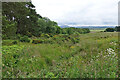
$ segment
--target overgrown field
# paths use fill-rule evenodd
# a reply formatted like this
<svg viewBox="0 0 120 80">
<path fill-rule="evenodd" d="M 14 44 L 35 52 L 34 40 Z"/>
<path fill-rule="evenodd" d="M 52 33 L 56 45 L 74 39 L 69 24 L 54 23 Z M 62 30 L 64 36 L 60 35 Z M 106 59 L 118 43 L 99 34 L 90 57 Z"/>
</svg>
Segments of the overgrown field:
<svg viewBox="0 0 120 80">
<path fill-rule="evenodd" d="M 2 63 L 3 78 L 114 78 L 118 77 L 118 33 L 116 32 L 111 33 L 107 32 L 98 32 L 94 33 L 83 34 L 63 35 L 56 35 L 49 37 L 45 37 L 45 36 L 35 39 L 36 38 L 31 38 L 31 42 L 30 43 L 20 42 L 19 41 L 15 42 L 14 40 L 3 40 L 2 55 Z"/>
</svg>

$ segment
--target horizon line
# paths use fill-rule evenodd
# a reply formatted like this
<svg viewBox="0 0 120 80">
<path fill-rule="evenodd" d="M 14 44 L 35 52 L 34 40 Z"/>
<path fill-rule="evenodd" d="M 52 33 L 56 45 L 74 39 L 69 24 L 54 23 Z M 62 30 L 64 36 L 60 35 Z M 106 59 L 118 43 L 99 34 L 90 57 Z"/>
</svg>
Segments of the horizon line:
<svg viewBox="0 0 120 80">
<path fill-rule="evenodd" d="M 119 26 L 117 25 L 72 25 L 64 24 L 64 25 L 76 27 L 83 26 Z M 61 26 L 63 25 L 58 25 Z"/>
</svg>

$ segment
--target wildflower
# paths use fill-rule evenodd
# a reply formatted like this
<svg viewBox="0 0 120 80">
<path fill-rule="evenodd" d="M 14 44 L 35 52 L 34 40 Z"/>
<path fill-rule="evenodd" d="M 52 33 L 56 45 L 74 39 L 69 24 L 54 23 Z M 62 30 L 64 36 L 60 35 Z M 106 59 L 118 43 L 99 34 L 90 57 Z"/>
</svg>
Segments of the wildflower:
<svg viewBox="0 0 120 80">
<path fill-rule="evenodd" d="M 74 46 L 69 47 L 72 48 L 74 48 Z"/>
<path fill-rule="evenodd" d="M 55 38 L 57 35 L 54 35 Z"/>
<path fill-rule="evenodd" d="M 100 42 L 100 40 L 97 40 L 97 42 Z"/>
</svg>

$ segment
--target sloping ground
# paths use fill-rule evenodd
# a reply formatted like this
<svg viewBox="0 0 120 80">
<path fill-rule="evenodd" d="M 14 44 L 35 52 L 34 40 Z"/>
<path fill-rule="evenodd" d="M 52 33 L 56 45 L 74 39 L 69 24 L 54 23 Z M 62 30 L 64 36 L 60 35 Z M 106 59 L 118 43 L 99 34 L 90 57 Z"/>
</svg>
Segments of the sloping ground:
<svg viewBox="0 0 120 80">
<path fill-rule="evenodd" d="M 39 44 L 27 43 L 18 43 L 17 45 L 3 46 L 3 72 L 3 77 L 5 78 L 9 77 L 14 78 L 18 77 L 25 78 L 50 78 L 50 77 L 55 78 L 62 78 L 60 77 L 67 78 L 102 78 L 114 78 L 118 76 L 117 72 L 118 70 L 118 51 L 118 33 L 112 33 L 96 32 L 98 33 L 94 33 L 75 35 L 66 35 L 68 36 L 60 35 L 56 35 L 53 37 L 48 39 L 54 42 L 50 43 L 43 43 Z"/>
</svg>

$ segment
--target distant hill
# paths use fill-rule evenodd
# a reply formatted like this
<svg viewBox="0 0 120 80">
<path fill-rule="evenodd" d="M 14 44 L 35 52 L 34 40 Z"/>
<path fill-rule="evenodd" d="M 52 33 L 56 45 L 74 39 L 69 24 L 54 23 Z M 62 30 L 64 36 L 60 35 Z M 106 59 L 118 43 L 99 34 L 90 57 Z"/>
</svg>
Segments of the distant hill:
<svg viewBox="0 0 120 80">
<path fill-rule="evenodd" d="M 77 26 L 73 25 L 75 26 L 64 25 L 60 25 L 61 28 L 73 27 L 80 28 L 115 28 L 117 26 Z"/>
<path fill-rule="evenodd" d="M 60 25 L 61 28 L 66 28 L 71 26 L 65 25 Z"/>
</svg>

